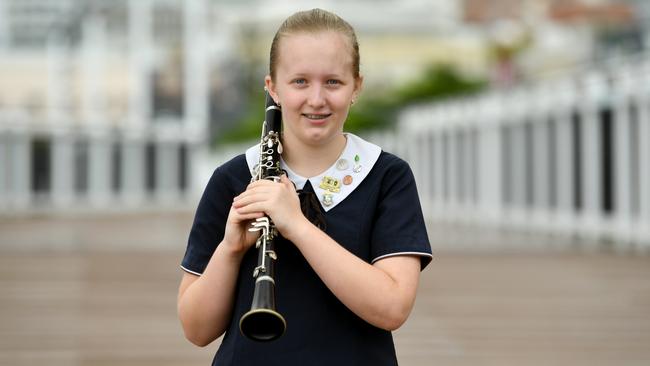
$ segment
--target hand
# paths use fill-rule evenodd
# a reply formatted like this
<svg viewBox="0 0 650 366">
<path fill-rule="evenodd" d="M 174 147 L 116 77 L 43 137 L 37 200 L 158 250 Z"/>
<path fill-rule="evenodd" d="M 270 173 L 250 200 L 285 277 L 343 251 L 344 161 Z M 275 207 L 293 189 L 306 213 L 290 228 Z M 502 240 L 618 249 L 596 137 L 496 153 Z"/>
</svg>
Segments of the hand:
<svg viewBox="0 0 650 366">
<path fill-rule="evenodd" d="M 236 211 L 242 215 L 248 215 L 263 212 L 271 218 L 280 234 L 288 238 L 291 230 L 293 229 L 295 224 L 299 223 L 304 217 L 300 208 L 300 203 L 298 195 L 292 182 L 284 175 L 282 175 L 279 183 L 268 180 L 259 180 L 250 184 L 245 191 L 234 199 L 233 206 Z"/>
<path fill-rule="evenodd" d="M 226 224 L 224 238 L 222 243 L 235 253 L 241 255 L 243 255 L 256 241 L 259 236 L 259 232 L 250 232 L 251 222 L 256 219 L 263 216 L 264 212 L 254 212 L 246 214 L 242 214 L 237 211 L 233 205 L 230 210 Z"/>
</svg>

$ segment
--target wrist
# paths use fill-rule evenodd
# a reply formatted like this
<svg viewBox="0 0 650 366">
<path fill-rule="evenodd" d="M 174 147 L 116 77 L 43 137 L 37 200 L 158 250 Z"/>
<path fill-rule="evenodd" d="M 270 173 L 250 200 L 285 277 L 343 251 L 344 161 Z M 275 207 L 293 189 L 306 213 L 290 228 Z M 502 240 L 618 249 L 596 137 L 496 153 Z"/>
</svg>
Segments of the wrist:
<svg viewBox="0 0 650 366">
<path fill-rule="evenodd" d="M 242 246 L 233 245 L 229 243 L 224 239 L 220 244 L 217 249 L 220 249 L 224 257 L 231 261 L 236 262 L 240 262 L 246 252 L 248 248 L 245 248 Z"/>
<path fill-rule="evenodd" d="M 293 220 L 291 226 L 284 231 L 283 236 L 287 239 L 295 244 L 298 244 L 300 238 L 309 237 L 309 231 L 316 227 L 307 219 L 307 218 L 301 215 L 301 217 L 295 220 Z"/>
</svg>

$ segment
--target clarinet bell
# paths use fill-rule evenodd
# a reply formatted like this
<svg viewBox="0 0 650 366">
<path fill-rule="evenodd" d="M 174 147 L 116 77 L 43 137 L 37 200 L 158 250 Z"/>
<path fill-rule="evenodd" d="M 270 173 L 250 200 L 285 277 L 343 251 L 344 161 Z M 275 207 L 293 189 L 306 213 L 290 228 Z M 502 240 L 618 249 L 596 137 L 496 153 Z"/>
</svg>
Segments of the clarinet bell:
<svg viewBox="0 0 650 366">
<path fill-rule="evenodd" d="M 252 340 L 256 341 L 265 342 L 274 340 L 283 335 L 286 329 L 286 322 L 282 315 L 275 310 L 274 293 L 274 283 L 262 280 L 257 282 L 251 309 L 240 318 L 239 326 L 242 334 Z"/>
</svg>

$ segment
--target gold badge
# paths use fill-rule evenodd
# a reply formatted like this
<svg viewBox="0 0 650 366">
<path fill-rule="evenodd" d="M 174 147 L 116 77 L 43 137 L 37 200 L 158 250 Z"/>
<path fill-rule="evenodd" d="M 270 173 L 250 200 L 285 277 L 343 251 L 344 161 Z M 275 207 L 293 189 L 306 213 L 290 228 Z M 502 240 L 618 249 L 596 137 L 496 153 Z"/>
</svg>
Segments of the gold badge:
<svg viewBox="0 0 650 366">
<path fill-rule="evenodd" d="M 320 188 L 330 192 L 336 193 L 340 192 L 340 188 L 341 184 L 340 180 L 336 178 L 325 176 L 324 176 L 319 186 Z"/>
</svg>

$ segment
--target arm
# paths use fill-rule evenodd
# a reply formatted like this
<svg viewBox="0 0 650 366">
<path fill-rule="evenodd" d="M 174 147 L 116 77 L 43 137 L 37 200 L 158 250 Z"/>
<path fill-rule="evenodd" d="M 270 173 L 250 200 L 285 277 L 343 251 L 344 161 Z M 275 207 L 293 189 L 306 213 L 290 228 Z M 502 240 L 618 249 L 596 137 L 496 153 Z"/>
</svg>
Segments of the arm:
<svg viewBox="0 0 650 366">
<path fill-rule="evenodd" d="M 372 325 L 388 330 L 395 330 L 405 322 L 414 304 L 420 271 L 420 258 L 412 256 L 400 256 L 390 257 L 377 261 L 373 266 L 349 252 L 312 224 L 305 220 L 288 233 L 289 238 L 298 248 L 322 280 L 341 302 L 357 315 Z"/>
<path fill-rule="evenodd" d="M 246 191 L 236 198 L 233 206 L 241 214 L 264 211 L 273 219 L 278 229 L 283 236 L 293 242 L 326 285 L 341 302 L 357 315 L 371 324 L 387 330 L 393 330 L 399 328 L 407 318 L 413 306 L 420 273 L 420 261 L 418 257 L 404 256 L 389 257 L 370 265 L 348 251 L 307 220 L 300 210 L 298 198 L 290 181 L 284 177 L 281 182 L 259 181 L 251 184 Z"/>
<path fill-rule="evenodd" d="M 187 339 L 199 346 L 207 345 L 222 335 L 227 328 L 231 316 L 234 299 L 234 294 L 240 263 L 246 251 L 256 241 L 257 233 L 251 233 L 247 230 L 251 220 L 261 216 L 261 213 L 239 214 L 231 208 L 226 225 L 224 239 L 217 247 L 202 275 L 198 276 L 187 273 L 182 278 L 178 293 L 177 308 L 180 320 Z"/>
</svg>

